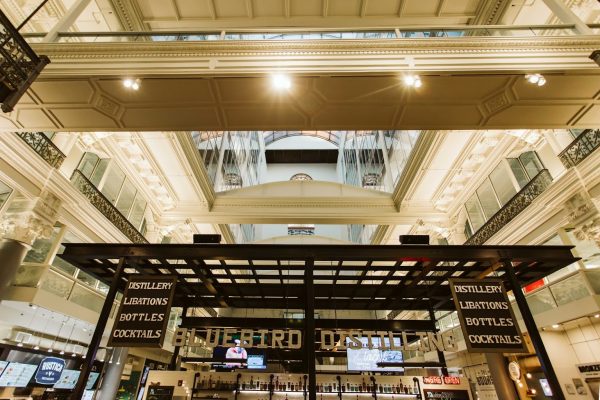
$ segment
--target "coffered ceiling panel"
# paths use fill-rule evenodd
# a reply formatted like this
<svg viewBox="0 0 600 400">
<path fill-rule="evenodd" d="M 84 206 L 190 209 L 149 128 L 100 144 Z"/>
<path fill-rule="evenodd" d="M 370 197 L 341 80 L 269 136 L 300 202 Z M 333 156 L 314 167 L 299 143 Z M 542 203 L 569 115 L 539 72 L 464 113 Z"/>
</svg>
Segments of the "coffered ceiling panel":
<svg viewBox="0 0 600 400">
<path fill-rule="evenodd" d="M 137 5 L 129 8 L 139 10 L 140 15 L 129 15 L 129 19 L 138 17 L 152 29 L 228 29 L 261 28 L 267 30 L 273 27 L 298 27 L 302 29 L 313 27 L 346 28 L 358 26 L 375 28 L 388 27 L 398 27 L 403 24 L 419 22 L 434 25 L 439 22 L 458 24 L 467 24 L 475 15 L 475 11 L 481 0 L 293 0 L 131 0 Z M 112 0 L 120 3 L 125 0 Z"/>
<path fill-rule="evenodd" d="M 27 100 L 19 104 L 14 113 L 0 115 L 2 129 L 29 129 L 77 131 L 144 130 L 193 130 L 226 129 L 255 130 L 284 129 L 296 130 L 333 129 L 430 129 L 543 128 L 590 127 L 598 124 L 600 100 L 597 90 L 600 85 L 600 71 L 595 70 L 546 75 L 548 83 L 542 87 L 527 84 L 522 74 L 470 75 L 422 75 L 423 86 L 419 88 L 406 88 L 397 75 L 377 76 L 295 76 L 290 91 L 277 91 L 272 88 L 270 76 L 225 77 L 147 77 L 142 79 L 140 91 L 128 91 L 117 77 L 96 77 L 65 79 L 40 79 L 31 86 Z"/>
</svg>

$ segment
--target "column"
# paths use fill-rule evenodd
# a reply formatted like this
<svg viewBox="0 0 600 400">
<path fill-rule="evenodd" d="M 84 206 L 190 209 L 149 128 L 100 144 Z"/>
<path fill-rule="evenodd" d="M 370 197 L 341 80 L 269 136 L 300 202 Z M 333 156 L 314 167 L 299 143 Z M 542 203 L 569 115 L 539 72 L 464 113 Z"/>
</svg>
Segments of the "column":
<svg viewBox="0 0 600 400">
<path fill-rule="evenodd" d="M 38 238 L 51 236 L 54 225 L 58 217 L 58 211 L 62 202 L 55 195 L 44 190 L 37 199 L 28 199 L 21 197 L 13 200 L 0 225 L 0 231 L 2 235 L 0 242 L 0 259 L 2 263 L 0 267 L 0 293 L 5 291 L 10 285 L 33 242 Z"/>
<path fill-rule="evenodd" d="M 42 40 L 42 42 L 53 42 L 57 40 L 59 32 L 65 32 L 72 26 L 83 11 L 91 2 L 91 0 L 77 0 L 66 12 L 59 20 L 55 26 L 50 30 Z"/>
<path fill-rule="evenodd" d="M 128 348 L 122 347 L 118 347 L 113 349 L 112 363 L 108 364 L 102 380 L 101 386 L 98 391 L 95 398 L 97 400 L 114 400 L 120 385 L 121 379 L 123 372 L 124 366 L 127 360 L 128 352 Z"/>
<path fill-rule="evenodd" d="M 578 34 L 585 35 L 593 35 L 593 31 L 567 6 L 563 0 L 544 0 L 544 2 L 553 13 L 560 19 L 562 23 L 575 25 L 575 30 Z"/>
<path fill-rule="evenodd" d="M 486 353 L 485 355 L 488 366 L 493 382 L 499 400 L 511 400 L 518 399 L 519 397 L 516 392 L 514 384 L 508 375 L 506 363 L 502 353 Z"/>
</svg>

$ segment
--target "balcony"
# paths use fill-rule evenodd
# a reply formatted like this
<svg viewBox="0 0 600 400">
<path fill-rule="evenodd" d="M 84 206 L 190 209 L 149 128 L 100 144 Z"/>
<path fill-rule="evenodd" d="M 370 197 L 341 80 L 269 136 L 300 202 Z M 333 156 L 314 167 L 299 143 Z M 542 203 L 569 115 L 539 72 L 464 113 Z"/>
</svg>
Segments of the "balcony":
<svg viewBox="0 0 600 400">
<path fill-rule="evenodd" d="M 43 159 L 51 166 L 54 168 L 60 168 L 66 156 L 58 148 L 43 132 L 20 132 L 16 134 Z"/>
<path fill-rule="evenodd" d="M 568 168 L 576 166 L 596 150 L 600 145 L 600 129 L 587 129 L 582 132 L 572 143 L 559 154 L 559 158 L 565 167 Z"/>
<path fill-rule="evenodd" d="M 547 170 L 543 169 L 535 177 L 514 196 L 463 244 L 468 245 L 482 245 L 520 213 L 525 209 L 542 193 L 549 187 L 552 182 L 552 178 Z"/>
<path fill-rule="evenodd" d="M 72 183 L 99 211 L 133 243 L 149 243 L 144 237 L 111 202 L 78 170 L 75 170 L 71 178 Z"/>
<path fill-rule="evenodd" d="M 14 107 L 19 100 L 49 61 L 48 57 L 44 56 L 38 56 L 19 33 L 17 29 L 13 26 L 5 14 L 0 11 L 0 97 L 2 111 L 7 113 L 12 111 Z"/>
</svg>

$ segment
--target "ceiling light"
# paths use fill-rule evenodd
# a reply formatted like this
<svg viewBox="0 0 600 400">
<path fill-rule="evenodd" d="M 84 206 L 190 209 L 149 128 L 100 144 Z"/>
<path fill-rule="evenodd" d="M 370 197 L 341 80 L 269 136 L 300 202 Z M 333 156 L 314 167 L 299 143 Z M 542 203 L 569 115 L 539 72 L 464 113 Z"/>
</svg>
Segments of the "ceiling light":
<svg viewBox="0 0 600 400">
<path fill-rule="evenodd" d="M 20 341 L 17 345 L 17 347 L 23 347 L 23 343 L 21 342 Z"/>
<path fill-rule="evenodd" d="M 403 78 L 403 79 L 406 86 L 418 88 L 422 86 L 422 82 L 420 77 L 416 75 L 408 75 Z"/>
<path fill-rule="evenodd" d="M 595 313 L 594 318 L 600 318 L 600 314 L 596 314 Z"/>
<path fill-rule="evenodd" d="M 520 382 L 518 382 L 518 385 L 521 389 L 523 386 L 524 385 Z"/>
<path fill-rule="evenodd" d="M 36 345 L 34 348 L 34 350 L 39 350 L 40 349 L 39 345 Z"/>
<path fill-rule="evenodd" d="M 289 76 L 282 74 L 274 74 L 272 78 L 272 83 L 275 89 L 282 90 L 287 90 L 291 88 L 291 80 Z"/>
<path fill-rule="evenodd" d="M 534 84 L 538 86 L 543 86 L 546 84 L 546 80 L 544 76 L 536 73 L 537 74 L 529 74 L 525 75 L 525 77 L 529 83 Z"/>
<path fill-rule="evenodd" d="M 530 379 L 532 378 L 532 374 L 528 372 L 527 371 L 526 376 L 529 380 Z"/>
<path fill-rule="evenodd" d="M 554 324 L 553 323 L 552 328 L 556 329 L 560 328 L 560 325 L 558 324 Z"/>
<path fill-rule="evenodd" d="M 139 90 L 141 82 L 140 79 L 137 79 L 127 78 L 123 80 L 123 86 L 128 89 L 131 89 L 136 91 Z"/>
<path fill-rule="evenodd" d="M 62 355 L 66 354 L 65 353 L 64 349 L 63 351 L 62 349 L 60 353 L 58 354 Z"/>
</svg>

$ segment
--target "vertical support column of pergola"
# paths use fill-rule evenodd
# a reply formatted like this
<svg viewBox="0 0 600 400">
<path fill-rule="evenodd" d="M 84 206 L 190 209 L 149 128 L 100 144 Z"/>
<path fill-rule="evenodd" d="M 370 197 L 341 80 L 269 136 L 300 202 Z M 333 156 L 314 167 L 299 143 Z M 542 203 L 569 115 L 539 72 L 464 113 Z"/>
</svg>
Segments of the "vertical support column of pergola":
<svg viewBox="0 0 600 400">
<path fill-rule="evenodd" d="M 315 355 L 315 344 L 316 340 L 314 314 L 315 293 L 314 292 L 314 259 L 307 259 L 305 265 L 305 273 L 304 277 L 305 285 L 305 330 L 304 339 L 305 363 L 308 376 L 308 400 L 316 400 L 316 378 Z"/>
<path fill-rule="evenodd" d="M 83 397 L 88 379 L 93 366 L 94 360 L 110 315 L 111 310 L 118 290 L 122 275 L 126 262 L 125 258 L 121 257 L 118 264 L 109 290 L 105 300 L 93 335 L 89 344 L 85 359 L 76 385 L 71 395 L 71 400 L 79 400 Z"/>
<path fill-rule="evenodd" d="M 503 263 L 505 272 L 512 289 L 515 299 L 520 311 L 537 355 L 539 359 L 541 366 L 551 388 L 553 394 L 552 398 L 558 400 L 565 400 L 565 397 L 560 386 L 559 382 L 535 322 L 515 273 L 511 261 L 504 261 Z"/>
</svg>

